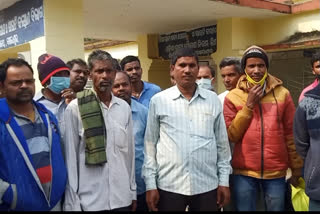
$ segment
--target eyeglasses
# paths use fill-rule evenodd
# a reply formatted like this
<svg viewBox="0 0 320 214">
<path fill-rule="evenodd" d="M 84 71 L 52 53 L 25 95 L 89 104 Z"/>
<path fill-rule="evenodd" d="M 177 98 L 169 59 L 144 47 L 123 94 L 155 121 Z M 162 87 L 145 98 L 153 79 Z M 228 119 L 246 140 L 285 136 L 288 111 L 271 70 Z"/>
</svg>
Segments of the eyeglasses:
<svg viewBox="0 0 320 214">
<path fill-rule="evenodd" d="M 36 79 L 23 79 L 21 80 L 15 80 L 8 83 L 9 84 L 15 87 L 20 87 L 23 83 L 24 81 L 26 85 L 29 85 L 34 84 L 35 80 Z"/>
</svg>

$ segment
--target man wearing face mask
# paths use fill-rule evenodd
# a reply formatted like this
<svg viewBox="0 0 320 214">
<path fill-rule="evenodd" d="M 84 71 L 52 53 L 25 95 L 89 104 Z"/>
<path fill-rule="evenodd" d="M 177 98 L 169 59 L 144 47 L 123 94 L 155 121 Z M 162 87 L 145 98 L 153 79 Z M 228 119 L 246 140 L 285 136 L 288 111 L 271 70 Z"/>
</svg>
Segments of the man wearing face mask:
<svg viewBox="0 0 320 214">
<path fill-rule="evenodd" d="M 199 87 L 214 91 L 215 91 L 214 88 L 215 76 L 215 72 L 214 68 L 208 65 L 200 65 L 199 68 L 199 72 L 197 76 L 197 79 L 196 83 L 200 86 Z"/>
<path fill-rule="evenodd" d="M 64 118 L 64 113 L 68 103 L 75 98 L 75 92 L 70 88 L 70 80 L 69 76 L 70 74 L 70 70 L 63 61 L 59 58 L 55 56 L 48 54 L 42 54 L 38 59 L 38 63 L 37 67 L 39 75 L 39 79 L 44 88 L 39 92 L 35 95 L 34 100 L 46 106 L 57 118 L 59 123 L 59 128 L 61 133 L 62 143 L 65 135 L 64 130 L 66 130 Z"/>
<path fill-rule="evenodd" d="M 237 211 L 256 211 L 256 194 L 261 184 L 264 194 L 264 199 L 267 211 L 284 211 L 285 207 L 286 179 L 287 168 L 291 168 L 292 174 L 290 181 L 292 185 L 297 186 L 303 162 L 300 156 L 297 154 L 295 145 L 293 141 L 293 120 L 295 111 L 295 107 L 289 91 L 283 87 L 281 80 L 269 74 L 267 70 L 269 66 L 268 57 L 264 50 L 257 46 L 251 46 L 244 53 L 241 62 L 241 68 L 245 71 L 245 75 L 241 76 L 235 89 L 231 90 L 227 95 L 224 101 L 224 114 L 229 140 L 235 143 L 232 159 L 233 175 L 233 191 L 235 207 Z"/>
</svg>

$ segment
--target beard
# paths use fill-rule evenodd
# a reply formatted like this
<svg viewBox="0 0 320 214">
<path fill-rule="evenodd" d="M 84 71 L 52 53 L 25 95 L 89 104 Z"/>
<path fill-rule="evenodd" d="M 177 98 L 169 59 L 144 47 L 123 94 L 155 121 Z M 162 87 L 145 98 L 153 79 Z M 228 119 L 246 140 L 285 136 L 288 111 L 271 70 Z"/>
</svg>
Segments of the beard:
<svg viewBox="0 0 320 214">
<path fill-rule="evenodd" d="M 13 97 L 7 96 L 7 99 L 13 103 L 19 104 L 23 104 L 32 102 L 33 97 L 34 95 L 34 91 L 33 91 L 29 89 L 24 89 L 26 90 L 20 91 L 16 94 L 17 95 Z"/>
<path fill-rule="evenodd" d="M 105 92 L 111 90 L 112 86 L 113 83 L 110 81 L 104 81 L 99 83 L 99 88 L 97 89 L 101 92 Z"/>
</svg>

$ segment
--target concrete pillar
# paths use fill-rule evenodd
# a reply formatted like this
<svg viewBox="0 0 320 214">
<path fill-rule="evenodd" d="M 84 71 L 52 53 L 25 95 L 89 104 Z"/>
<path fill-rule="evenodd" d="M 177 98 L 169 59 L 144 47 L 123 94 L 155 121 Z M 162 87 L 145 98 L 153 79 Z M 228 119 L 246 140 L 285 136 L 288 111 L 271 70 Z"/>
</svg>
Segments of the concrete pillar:
<svg viewBox="0 0 320 214">
<path fill-rule="evenodd" d="M 218 68 L 217 72 L 216 89 L 218 94 L 223 92 L 225 90 L 220 73 L 219 65 L 221 60 L 225 57 L 232 56 L 241 58 L 244 50 L 249 46 L 256 43 L 256 37 L 255 22 L 251 20 L 247 19 L 235 18 L 227 18 L 218 20 L 217 25 L 217 51 L 211 55 L 217 64 Z"/>
<path fill-rule="evenodd" d="M 138 56 L 140 60 L 142 69 L 143 69 L 142 80 L 147 81 L 149 80 L 149 69 L 151 65 L 152 61 L 153 60 L 149 58 L 148 53 L 148 35 L 144 34 L 146 35 L 139 35 L 137 39 L 138 47 Z"/>
<path fill-rule="evenodd" d="M 58 56 L 66 62 L 74 58 L 80 58 L 84 59 L 84 44 L 83 21 L 83 10 L 82 1 L 74 0 L 70 0 L 66 1 L 62 0 L 44 0 L 43 4 L 44 10 L 44 18 L 45 36 L 36 39 L 29 42 L 30 44 L 31 58 L 32 66 L 35 72 L 34 76 L 36 80 L 36 91 L 39 91 L 42 87 L 38 79 L 38 73 L 37 68 L 38 58 L 41 54 L 46 53 L 52 54 Z"/>
</svg>

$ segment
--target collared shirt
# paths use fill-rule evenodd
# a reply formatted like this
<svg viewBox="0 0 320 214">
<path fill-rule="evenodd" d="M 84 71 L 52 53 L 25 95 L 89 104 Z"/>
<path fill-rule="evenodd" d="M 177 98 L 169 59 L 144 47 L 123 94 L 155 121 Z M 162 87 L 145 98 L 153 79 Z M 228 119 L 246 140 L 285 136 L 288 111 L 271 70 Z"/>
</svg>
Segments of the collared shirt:
<svg viewBox="0 0 320 214">
<path fill-rule="evenodd" d="M 52 178 L 52 173 L 50 157 L 50 148 L 47 129 L 39 113 L 34 106 L 35 116 L 35 121 L 33 122 L 28 118 L 13 111 L 14 117 L 18 124 L 20 126 L 26 140 L 28 146 L 29 152 L 32 158 L 33 167 L 34 167 L 40 180 L 43 190 L 47 199 L 49 198 Z"/>
<path fill-rule="evenodd" d="M 148 115 L 148 119 L 145 137 L 145 159 L 143 167 L 143 176 L 145 180 L 147 190 L 159 188 L 163 190 L 185 195 L 193 195 L 211 191 L 219 186 L 229 186 L 229 175 L 232 171 L 230 163 L 231 156 L 230 151 L 225 123 L 220 102 L 216 94 L 211 91 L 197 87 L 195 93 L 190 101 L 185 98 L 176 86 L 174 86 L 155 95 L 151 100 Z"/>
<path fill-rule="evenodd" d="M 141 93 L 139 98 L 137 98 L 133 96 L 131 98 L 137 101 L 142 104 L 146 107 L 149 108 L 149 105 L 151 97 L 157 93 L 161 91 L 161 89 L 158 85 L 144 81 L 143 82 L 143 89 Z"/>
<path fill-rule="evenodd" d="M 223 92 L 218 95 L 218 97 L 222 105 L 222 109 L 223 108 L 224 102 L 224 100 L 226 96 L 229 92 L 229 90 L 227 90 Z"/>
<path fill-rule="evenodd" d="M 106 124 L 107 142 L 106 150 L 107 156 L 107 162 L 102 165 L 85 165 L 85 152 L 84 131 L 81 118 L 79 111 L 77 99 L 73 100 L 68 106 L 65 113 L 67 130 L 66 135 L 67 143 L 65 144 L 66 158 L 66 162 L 68 173 L 68 180 L 65 195 L 64 210 L 69 211 L 92 211 L 107 210 L 129 206 L 132 202 L 132 200 L 136 200 L 135 165 L 134 142 L 131 111 L 130 106 L 124 101 L 112 95 L 112 98 L 109 107 L 100 102 L 105 124 Z"/>
<path fill-rule="evenodd" d="M 33 99 L 37 102 L 41 103 L 56 116 L 57 120 L 58 120 L 60 133 L 61 137 L 61 143 L 64 144 L 65 140 L 65 130 L 66 132 L 65 118 L 64 116 L 67 105 L 64 98 L 63 97 L 59 103 L 56 103 L 49 100 L 43 95 L 42 90 L 35 95 Z M 63 144 L 62 147 L 63 149 Z"/>
<path fill-rule="evenodd" d="M 135 144 L 135 172 L 137 188 L 137 195 L 143 194 L 146 190 L 144 181 L 142 177 L 142 167 L 144 159 L 144 138 L 147 120 L 148 113 L 148 109 L 144 106 L 136 101 L 132 99 L 131 100 L 131 106 L 133 125 L 133 129 Z"/>
<path fill-rule="evenodd" d="M 224 91 L 225 92 L 219 94 L 218 97 L 222 105 L 222 110 L 224 107 L 223 108 L 224 104 L 224 101 L 226 96 L 229 92 L 229 90 L 228 90 Z M 235 144 L 233 142 L 229 141 L 229 142 L 231 153 L 232 156 L 233 152 Z"/>
</svg>

